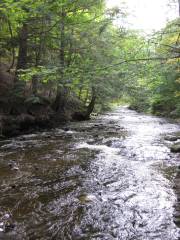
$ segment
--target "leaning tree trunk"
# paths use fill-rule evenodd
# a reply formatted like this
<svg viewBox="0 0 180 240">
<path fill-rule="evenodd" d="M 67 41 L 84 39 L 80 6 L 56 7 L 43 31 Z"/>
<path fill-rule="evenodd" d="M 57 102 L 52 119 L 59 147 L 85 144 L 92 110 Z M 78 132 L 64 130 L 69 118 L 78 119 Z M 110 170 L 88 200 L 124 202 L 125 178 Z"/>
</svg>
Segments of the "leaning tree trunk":
<svg viewBox="0 0 180 240">
<path fill-rule="evenodd" d="M 92 88 L 92 96 L 91 101 L 87 108 L 86 117 L 88 120 L 90 117 L 90 115 L 93 111 L 95 106 L 96 100 L 96 93 L 94 88 Z"/>
<path fill-rule="evenodd" d="M 75 112 L 72 116 L 73 119 L 76 120 L 81 121 L 88 120 L 90 119 L 90 115 L 93 111 L 95 106 L 96 100 L 96 93 L 94 88 L 92 88 L 92 94 L 91 101 L 88 106 L 86 110 L 82 112 Z"/>
</svg>

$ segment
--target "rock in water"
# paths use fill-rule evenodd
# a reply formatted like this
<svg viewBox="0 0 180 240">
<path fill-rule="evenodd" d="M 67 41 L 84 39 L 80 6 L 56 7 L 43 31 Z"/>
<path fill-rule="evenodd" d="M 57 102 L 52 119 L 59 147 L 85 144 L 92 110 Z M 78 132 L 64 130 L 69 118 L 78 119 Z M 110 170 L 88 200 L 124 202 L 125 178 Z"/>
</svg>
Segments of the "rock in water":
<svg viewBox="0 0 180 240">
<path fill-rule="evenodd" d="M 164 139 L 171 142 L 175 142 L 175 141 L 179 140 L 180 137 L 178 136 L 166 136 Z"/>
<path fill-rule="evenodd" d="M 177 153 L 180 152 L 180 143 L 178 143 L 171 146 L 171 152 Z"/>
<path fill-rule="evenodd" d="M 81 195 L 79 198 L 79 199 L 82 204 L 93 202 L 97 200 L 96 198 L 97 197 L 91 194 L 86 194 L 88 195 Z"/>
</svg>

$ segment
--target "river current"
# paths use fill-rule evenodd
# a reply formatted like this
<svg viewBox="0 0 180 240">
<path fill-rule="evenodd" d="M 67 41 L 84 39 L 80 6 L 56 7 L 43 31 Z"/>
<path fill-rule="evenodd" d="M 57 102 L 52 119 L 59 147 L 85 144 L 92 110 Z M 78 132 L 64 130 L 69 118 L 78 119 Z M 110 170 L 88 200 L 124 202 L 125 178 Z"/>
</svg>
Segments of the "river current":
<svg viewBox="0 0 180 240">
<path fill-rule="evenodd" d="M 177 198 L 173 189 L 173 181 L 180 156 L 170 152 L 169 147 L 171 143 L 164 139 L 165 135 L 180 131 L 180 126 L 165 119 L 143 114 L 139 114 L 124 107 L 120 107 L 91 121 L 71 123 L 64 127 L 45 132 L 22 136 L 0 142 L 0 225 L 2 225 L 4 217 L 8 214 L 13 227 L 5 231 L 0 231 L 0 239 L 31 240 L 129 240 L 179 240 L 179 230 L 173 221 L 174 204 Z"/>
</svg>

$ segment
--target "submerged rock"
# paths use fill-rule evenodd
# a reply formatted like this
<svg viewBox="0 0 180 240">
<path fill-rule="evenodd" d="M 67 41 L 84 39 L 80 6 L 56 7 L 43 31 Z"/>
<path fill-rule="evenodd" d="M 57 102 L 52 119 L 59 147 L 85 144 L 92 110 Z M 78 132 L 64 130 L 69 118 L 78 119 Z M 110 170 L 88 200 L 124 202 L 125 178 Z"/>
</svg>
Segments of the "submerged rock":
<svg viewBox="0 0 180 240">
<path fill-rule="evenodd" d="M 174 223 L 178 226 L 180 226 L 180 217 L 175 217 L 174 219 Z"/>
<path fill-rule="evenodd" d="M 80 202 L 83 204 L 93 202 L 97 200 L 96 196 L 91 194 L 83 194 L 85 195 L 81 195 L 79 198 Z"/>
<path fill-rule="evenodd" d="M 180 143 L 177 143 L 171 146 L 171 152 L 177 153 L 180 152 Z"/>
<path fill-rule="evenodd" d="M 164 139 L 168 141 L 169 141 L 173 142 L 178 140 L 179 138 L 180 140 L 180 136 L 166 136 Z"/>
</svg>

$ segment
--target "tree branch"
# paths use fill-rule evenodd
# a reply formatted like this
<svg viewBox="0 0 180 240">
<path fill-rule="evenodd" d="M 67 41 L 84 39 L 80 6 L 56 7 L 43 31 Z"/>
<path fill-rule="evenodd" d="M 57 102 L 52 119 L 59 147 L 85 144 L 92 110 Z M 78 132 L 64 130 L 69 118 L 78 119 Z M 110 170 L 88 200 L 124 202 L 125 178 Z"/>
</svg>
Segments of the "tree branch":
<svg viewBox="0 0 180 240">
<path fill-rule="evenodd" d="M 114 64 L 101 68 L 97 69 L 98 70 L 104 70 L 114 67 L 127 63 L 132 62 L 137 62 L 152 61 L 166 61 L 170 59 L 179 59 L 180 57 L 180 56 L 174 56 L 176 57 L 164 58 L 161 57 L 147 58 L 131 59 L 128 59 L 118 63 Z"/>
</svg>

